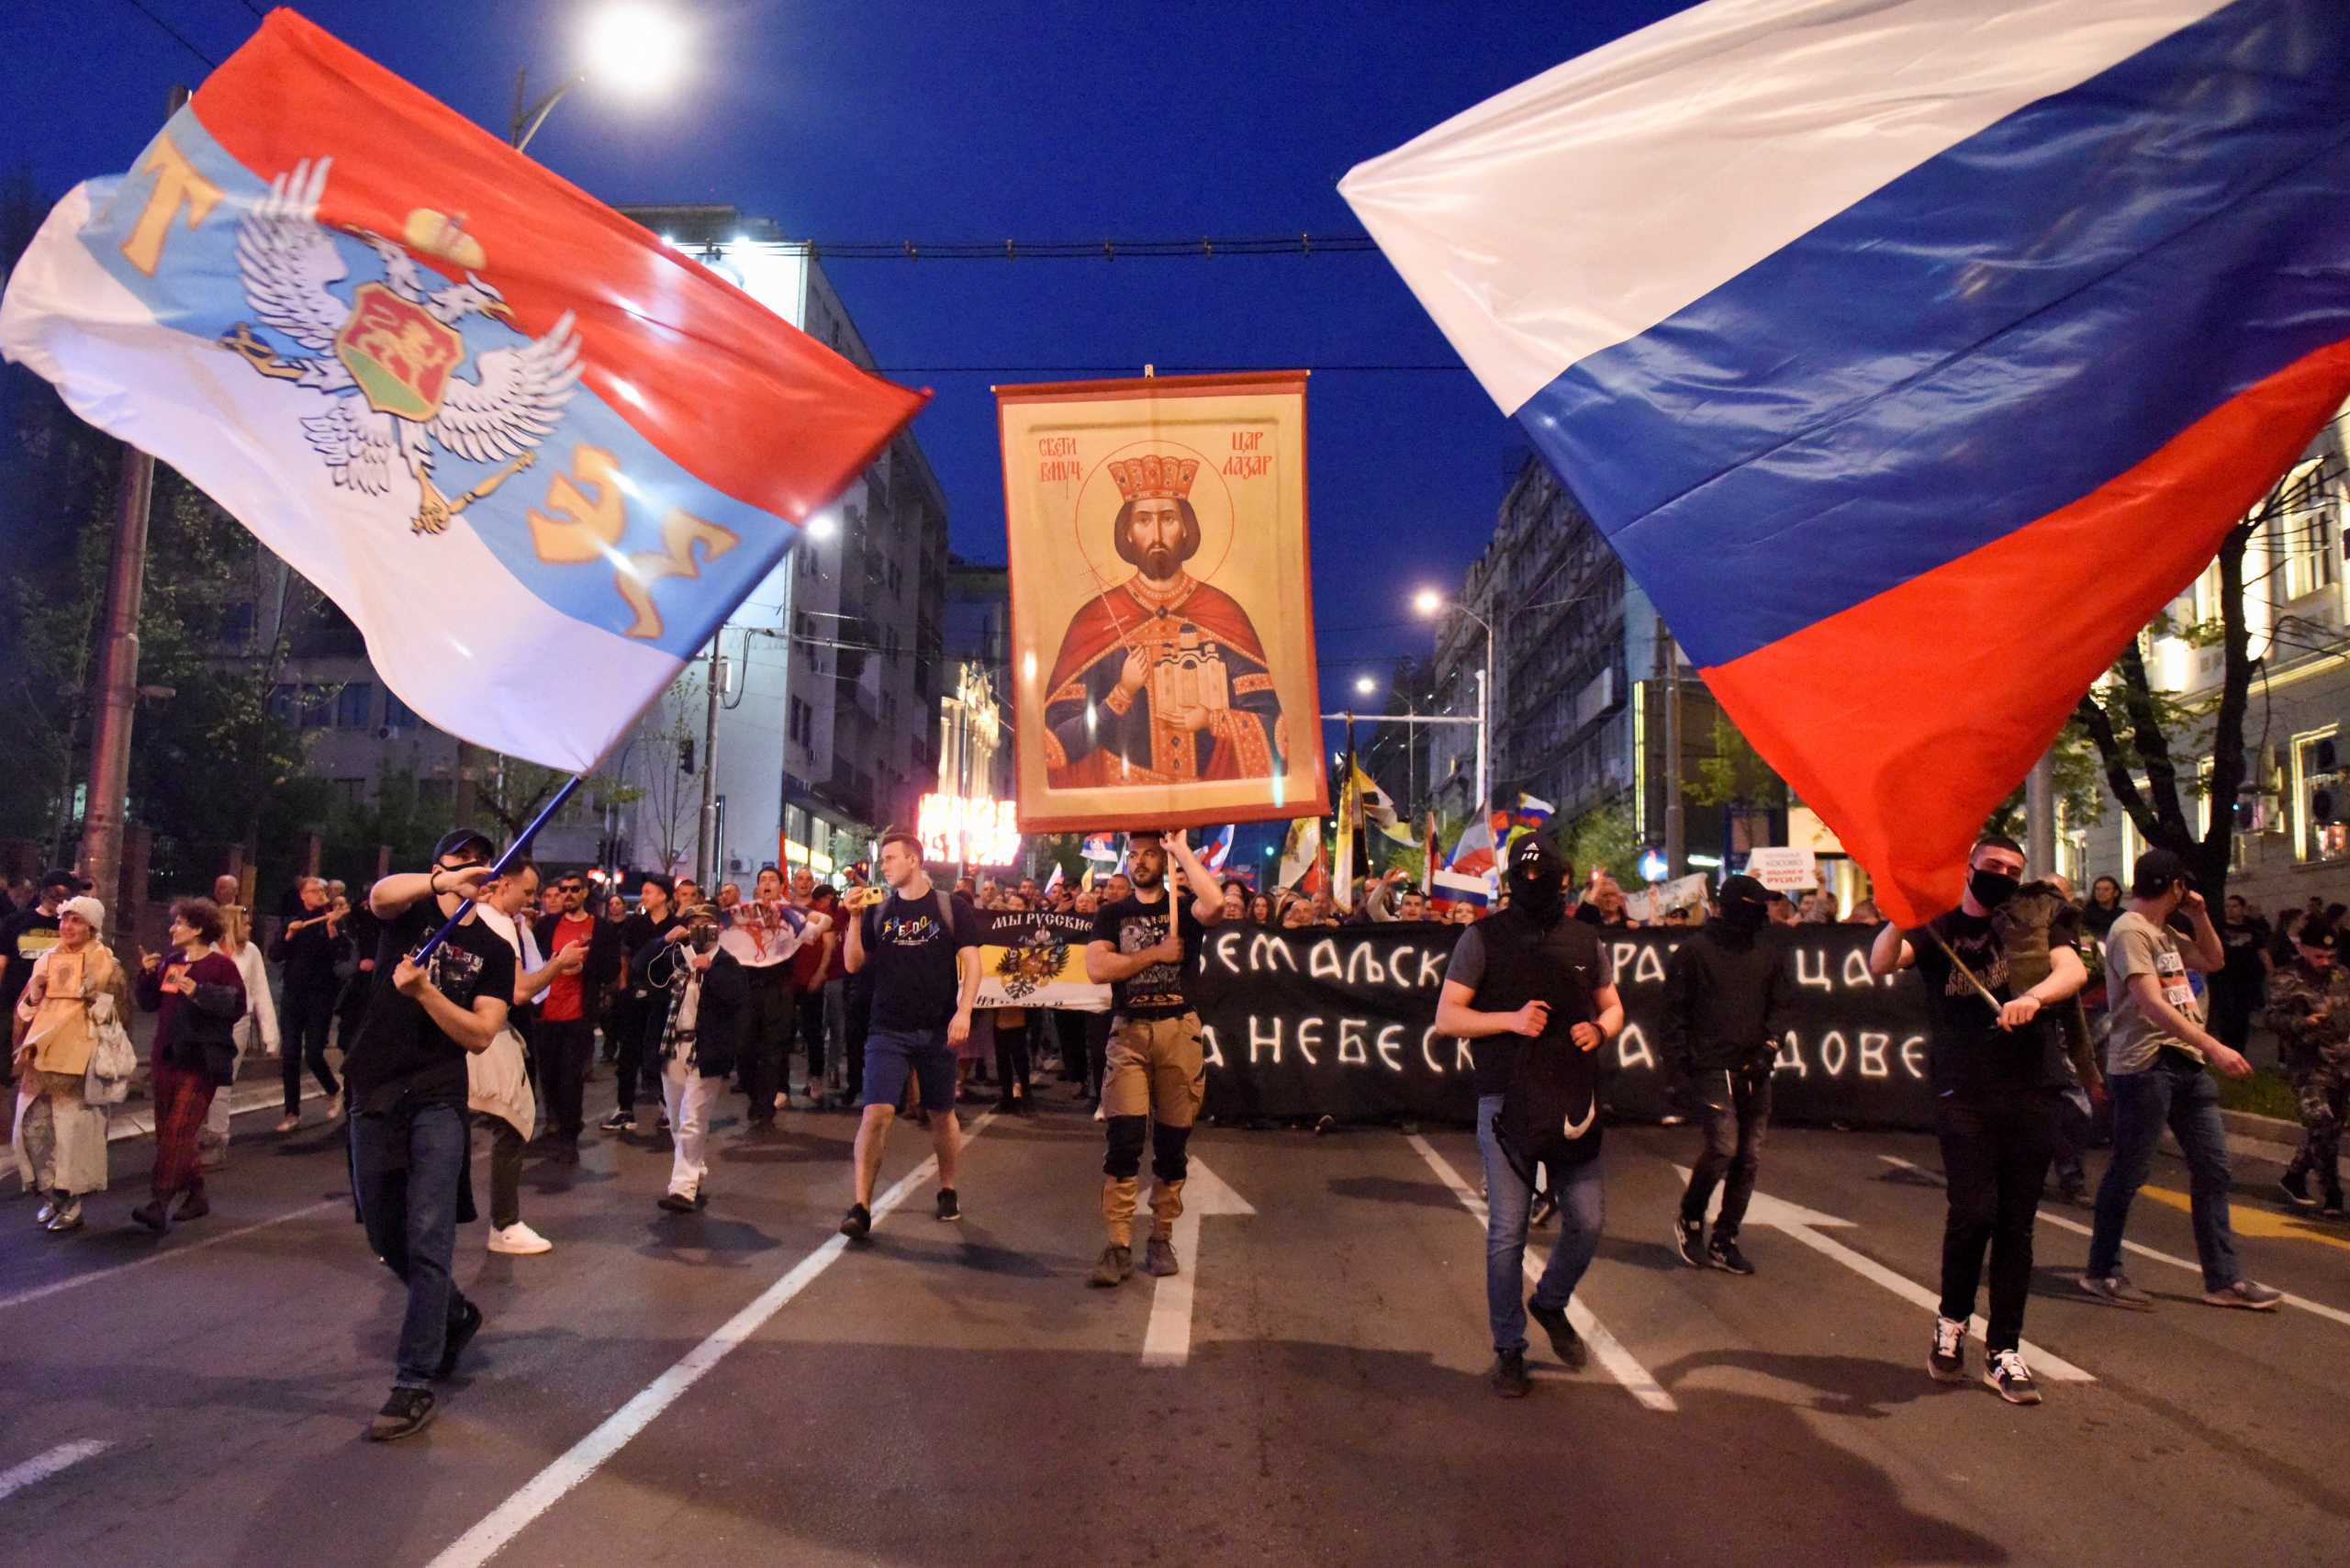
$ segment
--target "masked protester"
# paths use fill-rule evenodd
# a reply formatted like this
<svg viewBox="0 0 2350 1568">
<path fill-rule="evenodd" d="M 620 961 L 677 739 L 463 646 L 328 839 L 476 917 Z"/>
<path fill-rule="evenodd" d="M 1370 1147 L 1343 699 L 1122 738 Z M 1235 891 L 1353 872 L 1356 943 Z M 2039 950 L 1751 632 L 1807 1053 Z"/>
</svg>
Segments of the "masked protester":
<svg viewBox="0 0 2350 1568">
<path fill-rule="evenodd" d="M 664 1210 L 688 1214 L 707 1204 L 707 1137 L 711 1111 L 735 1066 L 750 1004 L 750 980 L 734 956 L 721 946 L 722 913 L 713 904 L 700 903 L 683 910 L 685 935 L 681 943 L 658 945 L 647 954 L 645 978 L 660 1006 L 658 1057 L 665 1103 L 674 1139 L 673 1168 L 668 1189 L 657 1202 Z"/>
<path fill-rule="evenodd" d="M 2229 1215 L 2232 1174 L 2212 1070 L 2238 1079 L 2251 1075 L 2251 1063 L 2209 1031 L 2187 971 L 2213 974 L 2225 965 L 2225 947 L 2180 856 L 2157 848 L 2142 855 L 2133 868 L 2130 898 L 2105 941 L 2110 1028 L 2108 1039 L 2107 1086 L 2114 1115 L 2113 1153 L 2097 1195 L 2093 1237 L 2080 1287 L 2109 1304 L 2146 1309 L 2153 1302 L 2120 1272 L 2120 1257 L 2129 1210 L 2150 1172 L 2156 1146 L 2165 1127 L 2175 1135 L 2188 1169 L 2193 1230 L 2204 1280 L 2205 1305 L 2273 1312 L 2282 1293 L 2244 1277 L 2235 1252 Z M 2194 935 L 2191 947 L 2182 943 L 2168 923 L 2183 913 Z"/>
<path fill-rule="evenodd" d="M 1490 1380 L 1497 1395 L 1520 1398 L 1532 1390 L 1525 1362 L 1527 1316 L 1541 1325 L 1561 1361 L 1576 1369 L 1587 1364 L 1588 1350 L 1567 1317 L 1572 1293 L 1595 1255 L 1604 1220 L 1595 1052 L 1622 1028 L 1624 1017 L 1608 952 L 1595 927 L 1567 916 L 1565 899 L 1568 865 L 1540 838 L 1528 835 L 1510 852 L 1506 909 L 1462 931 L 1453 950 L 1438 1002 L 1437 1030 L 1471 1043 L 1478 1105 L 1478 1138 L 1487 1193 L 1487 1286 L 1489 1324 L 1497 1358 Z M 1529 1305 L 1523 1292 L 1524 1254 L 1537 1163 L 1549 1170 L 1561 1216 L 1561 1234 Z"/>
<path fill-rule="evenodd" d="M 2067 933 L 2051 933 L 2046 978 L 2029 987 L 2019 982 L 2013 955 L 1993 916 L 2020 890 L 2025 857 L 2012 839 L 1994 835 L 1975 845 L 1960 907 L 1911 933 L 1889 924 L 1876 935 L 1869 958 L 1872 973 L 1888 974 L 1915 964 L 1926 984 L 1930 1023 L 1930 1067 L 1948 1197 L 1942 1251 L 1941 1303 L 1929 1359 L 1929 1374 L 1942 1383 L 1965 1380 L 1964 1340 L 1988 1250 L 1990 1298 L 1983 1381 L 2011 1404 L 2038 1405 L 2042 1397 L 2020 1352 L 2036 1212 L 2055 1144 L 2062 1092 L 2071 1081 L 2062 1034 L 2042 1012 L 2077 993 L 2087 971 Z"/>
<path fill-rule="evenodd" d="M 1750 876 L 1728 878 L 1721 890 L 1722 917 L 1707 923 L 1673 950 L 1667 963 L 1662 1013 L 1665 1058 L 1687 1084 L 1686 1102 L 1696 1109 L 1704 1139 L 1674 1221 L 1673 1242 L 1683 1262 L 1745 1275 L 1754 1271 L 1738 1246 L 1739 1230 L 1755 1183 L 1772 1103 L 1772 1073 L 1791 994 L 1785 942 L 1761 938 L 1768 921 L 1770 892 Z M 1718 1182 L 1722 1184 L 1721 1206 L 1710 1243 L 1705 1239 L 1705 1212 Z"/>
<path fill-rule="evenodd" d="M 2318 1205 L 2308 1187 L 2313 1171 L 2322 1193 L 2323 1218 L 2341 1219 L 2344 1212 L 2338 1158 L 2346 1100 L 2350 1100 L 2350 969 L 2339 962 L 2336 932 L 2319 924 L 2297 934 L 2295 960 L 2270 976 L 2266 1025 L 2280 1041 L 2282 1064 L 2294 1087 L 2304 1134 L 2304 1142 L 2278 1184 L 2288 1205 L 2302 1211 Z"/>
</svg>

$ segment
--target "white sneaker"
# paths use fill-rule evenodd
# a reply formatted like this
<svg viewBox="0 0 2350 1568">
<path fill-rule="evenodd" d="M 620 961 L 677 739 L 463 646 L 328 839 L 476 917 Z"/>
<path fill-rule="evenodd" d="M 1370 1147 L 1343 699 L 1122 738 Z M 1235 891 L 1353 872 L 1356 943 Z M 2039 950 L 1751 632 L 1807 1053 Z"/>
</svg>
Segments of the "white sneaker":
<svg viewBox="0 0 2350 1568">
<path fill-rule="evenodd" d="M 302 1124 L 298 1114 L 283 1116 L 274 1127 L 275 1133 L 282 1135 L 297 1130 Z"/>
<path fill-rule="evenodd" d="M 525 1223 L 518 1221 L 511 1226 L 501 1228 L 493 1227 L 488 1234 L 487 1244 L 487 1251 L 496 1254 L 521 1256 L 543 1254 L 552 1249 L 552 1244 Z"/>
</svg>

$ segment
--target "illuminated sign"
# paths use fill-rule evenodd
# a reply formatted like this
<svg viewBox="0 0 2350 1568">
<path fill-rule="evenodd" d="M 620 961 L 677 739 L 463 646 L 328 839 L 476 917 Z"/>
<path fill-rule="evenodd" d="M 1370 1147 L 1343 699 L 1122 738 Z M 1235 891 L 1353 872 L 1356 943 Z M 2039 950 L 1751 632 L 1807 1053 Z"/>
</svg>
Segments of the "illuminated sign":
<svg viewBox="0 0 2350 1568">
<path fill-rule="evenodd" d="M 921 799 L 917 832 L 926 858 L 935 862 L 992 866 L 1009 865 L 1018 855 L 1021 841 L 1013 801 L 930 793 Z"/>
</svg>

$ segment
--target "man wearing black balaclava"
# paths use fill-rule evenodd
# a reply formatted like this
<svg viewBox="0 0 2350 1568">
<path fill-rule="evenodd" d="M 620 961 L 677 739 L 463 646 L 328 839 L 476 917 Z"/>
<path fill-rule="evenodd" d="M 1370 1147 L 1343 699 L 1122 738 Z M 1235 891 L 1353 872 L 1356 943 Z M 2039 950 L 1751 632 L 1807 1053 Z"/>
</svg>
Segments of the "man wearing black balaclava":
<svg viewBox="0 0 2350 1568">
<path fill-rule="evenodd" d="M 1888 924 L 1872 943 L 1870 971 L 1888 975 L 1914 963 L 1924 980 L 1930 1023 L 1929 1061 L 1948 1202 L 1942 1249 L 1941 1303 L 1927 1365 L 1937 1382 L 1965 1381 L 1964 1341 L 1988 1253 L 1989 1295 L 1983 1381 L 2013 1405 L 2038 1405 L 2041 1395 L 2019 1350 L 2031 1269 L 2035 1215 L 2053 1150 L 2062 1091 L 2071 1081 L 2063 1036 L 2052 1008 L 2086 984 L 2087 969 L 2064 931 L 2051 930 L 2046 977 L 2027 987 L 2015 983 L 2009 940 L 1992 916 L 2020 891 L 2025 861 L 2019 845 L 2005 836 L 1985 835 L 1968 854 L 1968 877 L 1958 907 L 1910 933 Z"/>
<path fill-rule="evenodd" d="M 1529 1305 L 1524 1294 L 1523 1270 L 1532 1186 L 1503 1148 L 1495 1131 L 1521 1051 L 1571 1052 L 1568 1061 L 1587 1066 L 1595 1091 L 1596 1050 L 1621 1029 L 1624 1019 L 1609 954 L 1594 928 L 1565 915 L 1566 863 L 1539 836 L 1528 835 L 1510 850 L 1506 908 L 1462 931 L 1448 966 L 1435 1020 L 1438 1032 L 1470 1041 L 1478 1108 L 1478 1139 L 1487 1192 L 1487 1286 L 1489 1320 L 1497 1359 L 1490 1379 L 1497 1395 L 1519 1398 L 1532 1390 L 1524 1361 L 1528 1313 L 1542 1326 L 1557 1356 L 1571 1368 L 1586 1365 L 1588 1351 L 1566 1315 L 1572 1291 L 1595 1254 L 1604 1217 L 1595 1092 L 1567 1158 L 1548 1159 L 1561 1232 Z"/>
<path fill-rule="evenodd" d="M 1771 1108 L 1773 1067 L 1791 991 L 1785 972 L 1787 944 L 1763 936 L 1772 894 L 1754 878 L 1735 874 L 1720 889 L 1720 917 L 1706 922 L 1675 948 L 1667 961 L 1662 1021 L 1663 1058 L 1685 1081 L 1705 1137 L 1674 1222 L 1673 1243 L 1684 1263 L 1746 1275 L 1753 1272 L 1736 1242 L 1755 1180 Z M 1710 1243 L 1705 1241 L 1705 1211 L 1718 1183 L 1723 1183 L 1720 1210 Z"/>
</svg>

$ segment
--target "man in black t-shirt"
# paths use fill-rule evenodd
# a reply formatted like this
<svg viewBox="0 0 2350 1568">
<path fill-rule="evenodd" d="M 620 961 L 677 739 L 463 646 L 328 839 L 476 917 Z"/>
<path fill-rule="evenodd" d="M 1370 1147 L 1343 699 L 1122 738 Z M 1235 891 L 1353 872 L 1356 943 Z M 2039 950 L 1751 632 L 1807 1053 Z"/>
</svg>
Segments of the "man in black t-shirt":
<svg viewBox="0 0 2350 1568">
<path fill-rule="evenodd" d="M 514 948 L 467 911 L 464 919 L 421 966 L 410 957 L 487 883 L 492 845 L 478 832 L 461 828 L 441 840 L 429 872 L 396 874 L 375 883 L 367 902 L 382 925 L 373 996 L 363 1030 L 344 1060 L 353 1191 L 372 1249 L 408 1287 L 391 1394 L 365 1434 L 373 1440 L 393 1440 L 422 1429 L 437 1408 L 430 1383 L 448 1376 L 483 1321 L 482 1311 L 460 1294 L 452 1278 L 455 1225 L 473 1216 L 468 1174 L 467 1057 L 488 1047 L 505 1024 L 516 981 Z"/>
<path fill-rule="evenodd" d="M 1527 835 L 1509 851 L 1506 908 L 1461 932 L 1447 968 L 1435 1021 L 1438 1033 L 1471 1042 L 1477 1103 L 1477 1137 L 1486 1187 L 1488 1314 L 1496 1361 L 1489 1380 L 1497 1395 L 1520 1398 L 1532 1391 L 1524 1361 L 1528 1313 L 1543 1327 L 1556 1354 L 1572 1368 L 1586 1365 L 1589 1351 L 1567 1316 L 1571 1295 L 1595 1255 L 1604 1222 L 1596 1051 L 1623 1028 L 1624 1017 L 1608 946 L 1592 924 L 1569 916 L 1564 902 L 1568 864 L 1538 835 Z M 1499 1128 L 1523 1051 L 1550 1051 L 1584 1081 L 1583 1130 L 1548 1161 L 1550 1189 L 1559 1201 L 1561 1233 L 1528 1305 L 1523 1282 L 1524 1256 L 1533 1191 L 1525 1154 L 1505 1146 Z"/>
<path fill-rule="evenodd" d="M 2225 899 L 2224 916 L 2218 927 L 2226 960 L 2221 969 L 2209 977 L 2210 1032 L 2240 1054 L 2246 1047 L 2254 1015 L 2263 1003 L 2269 967 L 2265 956 L 2273 937 L 2267 922 L 2253 913 L 2242 895 L 2231 894 Z"/>
<path fill-rule="evenodd" d="M 873 1189 L 891 1123 L 911 1077 L 918 1083 L 937 1162 L 936 1219 L 952 1222 L 963 1217 L 956 1185 L 962 1137 L 955 1109 L 957 1047 L 968 1038 L 980 973 L 981 933 L 969 902 L 933 883 L 923 868 L 920 841 L 909 832 L 892 831 L 882 838 L 878 866 L 890 891 L 863 904 L 849 920 L 845 962 L 849 974 L 869 976 L 870 1014 L 863 1058 L 863 1112 L 855 1145 L 854 1201 L 838 1229 L 854 1241 L 870 1233 Z"/>
<path fill-rule="evenodd" d="M 1988 1250 L 1990 1298 L 1983 1381 L 2011 1404 L 2036 1405 L 2042 1399 L 2020 1352 L 2037 1208 L 2056 1142 L 2062 1093 L 2072 1081 L 2053 1005 L 2076 994 L 2087 979 L 2068 923 L 2049 926 L 2046 978 L 2024 987 L 2010 975 L 2011 955 L 1994 914 L 2020 890 L 2025 857 L 2012 839 L 1989 834 L 1975 846 L 1960 907 L 1908 934 L 1889 924 L 1876 935 L 1870 955 L 1871 972 L 1883 976 L 1914 964 L 1925 982 L 1930 1017 L 1930 1070 L 1948 1199 L 1942 1251 L 1941 1304 L 1928 1364 L 1936 1381 L 1964 1381 L 1964 1339 Z"/>
<path fill-rule="evenodd" d="M 1183 977 L 1204 928 L 1221 923 L 1225 912 L 1220 889 L 1180 832 L 1140 831 L 1128 834 L 1128 873 L 1133 893 L 1101 908 L 1085 959 L 1089 980 L 1112 985 L 1113 1007 L 1102 1101 L 1107 1142 L 1102 1206 L 1108 1239 L 1089 1284 L 1110 1289 L 1131 1275 L 1133 1228 L 1147 1123 L 1153 1149 L 1152 1226 L 1144 1271 L 1159 1278 L 1179 1272 L 1171 1229 L 1181 1213 L 1189 1135 L 1204 1097 L 1204 1061 L 1199 1020 L 1189 999 Z M 1169 886 L 1169 856 L 1180 865 L 1191 895 L 1187 899 Z"/>
<path fill-rule="evenodd" d="M 655 1006 L 646 975 L 649 964 L 664 946 L 683 941 L 686 930 L 673 890 L 693 885 L 688 881 L 675 883 L 665 873 L 646 873 L 640 881 L 638 908 L 621 923 L 619 944 L 623 968 L 618 997 L 606 1021 L 607 1038 L 617 1033 L 616 1109 L 599 1125 L 599 1131 L 615 1134 L 627 1130 L 634 1120 L 640 1088 L 652 1091 L 653 1070 L 657 1066 L 662 1008 Z M 659 1127 L 667 1127 L 666 1112 L 663 1109 Z M 655 1091 L 653 1097 L 657 1106 L 661 1098 Z"/>
</svg>

